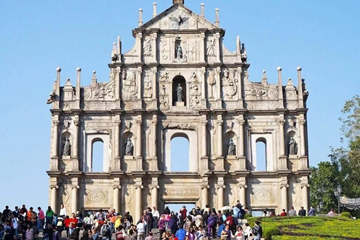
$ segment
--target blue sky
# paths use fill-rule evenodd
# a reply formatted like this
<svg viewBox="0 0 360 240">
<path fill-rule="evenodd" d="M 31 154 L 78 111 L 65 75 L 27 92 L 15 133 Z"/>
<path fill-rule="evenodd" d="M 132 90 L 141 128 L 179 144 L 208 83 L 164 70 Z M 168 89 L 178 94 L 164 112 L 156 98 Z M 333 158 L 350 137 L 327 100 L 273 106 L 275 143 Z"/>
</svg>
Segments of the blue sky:
<svg viewBox="0 0 360 240">
<path fill-rule="evenodd" d="M 65 78 L 70 77 L 74 83 L 76 66 L 82 68 L 82 84 L 89 84 L 92 70 L 96 70 L 100 81 L 107 81 L 111 49 L 117 35 L 121 36 L 124 50 L 129 50 L 134 42 L 130 31 L 137 26 L 137 9 L 144 8 L 144 21 L 151 19 L 152 13 L 152 1 L 136 0 L 129 1 L 119 0 L 94 1 L 48 0 L 39 1 L 17 0 L 0 0 L 0 106 L 1 110 L 0 139 L 0 209 L 7 203 L 12 207 L 16 204 L 26 203 L 35 207 L 39 205 L 45 207 L 47 203 L 48 178 L 46 174 L 49 164 L 50 120 L 49 107 L 45 103 L 55 79 L 57 66 L 61 66 L 63 85 Z M 284 81 L 290 77 L 296 80 L 296 67 L 300 65 L 310 93 L 308 104 L 309 145 L 311 166 L 328 159 L 329 147 L 339 145 L 340 125 L 338 119 L 345 100 L 360 92 L 359 74 L 360 52 L 359 40 L 360 36 L 360 16 L 358 12 L 360 8 L 360 1 L 356 0 L 341 1 L 335 0 L 271 0 L 241 1 L 237 0 L 215 1 L 186 0 L 186 6 L 198 13 L 201 1 L 206 3 L 206 17 L 214 22 L 215 7 L 220 7 L 220 24 L 226 30 L 225 45 L 231 50 L 235 49 L 236 34 L 246 44 L 250 69 L 250 80 L 259 82 L 263 68 L 267 70 L 269 81 L 276 83 L 276 66 L 282 66 Z M 172 0 L 159 0 L 158 5 L 158 13 L 171 5 Z"/>
</svg>

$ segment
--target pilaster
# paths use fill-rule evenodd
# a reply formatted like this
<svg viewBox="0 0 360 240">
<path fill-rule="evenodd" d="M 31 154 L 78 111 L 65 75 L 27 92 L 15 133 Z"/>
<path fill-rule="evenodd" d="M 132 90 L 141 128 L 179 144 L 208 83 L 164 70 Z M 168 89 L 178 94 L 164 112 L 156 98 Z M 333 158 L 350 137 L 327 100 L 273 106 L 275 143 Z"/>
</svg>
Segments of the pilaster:
<svg viewBox="0 0 360 240">
<path fill-rule="evenodd" d="M 79 184 L 79 180 L 78 178 L 74 178 L 72 179 L 71 192 L 71 205 L 72 213 L 76 213 L 78 210 L 78 189 L 80 188 Z"/>
<path fill-rule="evenodd" d="M 58 148 L 59 144 L 58 139 L 59 141 L 59 123 L 60 123 L 58 115 L 54 115 L 53 117 L 52 115 L 52 131 L 51 136 L 52 134 L 51 141 L 51 154 L 50 167 L 50 171 L 57 171 L 59 170 L 58 166 L 59 160 L 59 153 Z"/>
<path fill-rule="evenodd" d="M 282 177 L 281 180 L 280 184 L 281 198 L 281 208 L 286 210 L 285 211 L 289 210 L 288 209 L 288 187 L 289 189 L 288 178 L 286 177 Z"/>
<path fill-rule="evenodd" d="M 136 178 L 135 181 L 135 215 L 134 222 L 135 222 L 139 221 L 142 215 L 142 188 L 143 190 L 142 179 L 140 178 Z"/>
<path fill-rule="evenodd" d="M 121 209 L 120 209 L 121 189 L 121 183 L 120 178 L 115 178 L 113 181 L 113 208 L 114 208 L 116 213 L 120 213 Z"/>
</svg>

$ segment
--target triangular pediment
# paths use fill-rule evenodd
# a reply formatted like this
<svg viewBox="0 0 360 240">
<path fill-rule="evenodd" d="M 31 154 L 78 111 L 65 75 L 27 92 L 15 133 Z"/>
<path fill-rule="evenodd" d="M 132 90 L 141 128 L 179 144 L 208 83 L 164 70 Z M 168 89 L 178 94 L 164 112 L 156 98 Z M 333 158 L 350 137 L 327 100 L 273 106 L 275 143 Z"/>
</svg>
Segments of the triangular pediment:
<svg viewBox="0 0 360 240">
<path fill-rule="evenodd" d="M 154 29 L 169 30 L 187 30 L 206 29 L 211 30 L 219 28 L 213 24 L 209 21 L 203 17 L 196 14 L 184 6 L 180 4 L 176 4 L 171 7 L 155 17 L 141 26 L 140 28 L 148 30 Z"/>
</svg>

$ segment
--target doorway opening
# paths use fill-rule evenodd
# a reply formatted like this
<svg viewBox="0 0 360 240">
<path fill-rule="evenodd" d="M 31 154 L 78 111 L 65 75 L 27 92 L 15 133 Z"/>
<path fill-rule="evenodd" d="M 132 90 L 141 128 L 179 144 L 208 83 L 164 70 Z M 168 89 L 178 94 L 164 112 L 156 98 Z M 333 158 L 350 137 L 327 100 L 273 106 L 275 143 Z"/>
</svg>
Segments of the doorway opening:
<svg viewBox="0 0 360 240">
<path fill-rule="evenodd" d="M 187 202 L 185 203 L 165 203 L 164 210 L 167 206 L 170 210 L 170 212 L 179 213 L 180 215 L 180 210 L 185 207 L 187 211 L 187 216 L 193 208 L 197 208 L 196 207 L 195 203 L 191 203 Z"/>
</svg>

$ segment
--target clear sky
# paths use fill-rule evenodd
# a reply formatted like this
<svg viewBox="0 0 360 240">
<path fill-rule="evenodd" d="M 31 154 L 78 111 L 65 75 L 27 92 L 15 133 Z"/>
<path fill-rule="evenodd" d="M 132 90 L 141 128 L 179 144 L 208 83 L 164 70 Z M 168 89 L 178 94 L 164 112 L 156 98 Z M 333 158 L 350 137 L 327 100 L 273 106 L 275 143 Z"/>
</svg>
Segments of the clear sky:
<svg viewBox="0 0 360 240">
<path fill-rule="evenodd" d="M 45 104 L 55 79 L 57 65 L 62 67 L 62 85 L 66 77 L 70 77 L 74 83 L 76 66 L 83 68 L 82 84 L 89 84 L 92 70 L 96 70 L 100 81 L 108 81 L 108 66 L 112 45 L 118 34 L 122 38 L 124 51 L 129 50 L 134 42 L 131 31 L 137 24 L 137 10 L 143 7 L 145 22 L 152 17 L 152 1 L 136 0 L 129 1 L 121 0 L 76 0 L 39 0 L 35 1 L 23 0 L 0 0 L 0 7 L 0 153 L 0 209 L 7 203 L 12 207 L 16 204 L 21 204 L 47 206 L 48 190 L 48 179 L 46 172 L 49 166 L 50 118 L 49 106 Z M 186 6 L 198 13 L 201 1 L 206 3 L 206 17 L 214 22 L 215 7 L 220 8 L 221 26 L 226 29 L 225 46 L 234 51 L 237 34 L 246 45 L 250 70 L 250 80 L 260 81 L 262 69 L 267 69 L 269 81 L 276 83 L 276 66 L 283 66 L 284 81 L 290 77 L 296 80 L 296 67 L 300 65 L 310 94 L 308 102 L 309 112 L 308 116 L 310 161 L 312 165 L 328 159 L 329 147 L 339 145 L 340 125 L 338 119 L 345 100 L 360 92 L 359 66 L 360 60 L 360 17 L 359 13 L 360 1 L 356 0 L 339 1 L 335 0 L 254 0 L 250 1 L 238 0 L 185 0 Z M 171 6 L 172 0 L 158 0 L 158 13 Z"/>
</svg>

